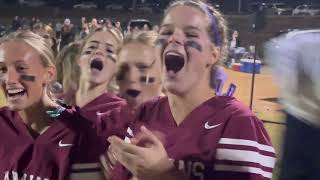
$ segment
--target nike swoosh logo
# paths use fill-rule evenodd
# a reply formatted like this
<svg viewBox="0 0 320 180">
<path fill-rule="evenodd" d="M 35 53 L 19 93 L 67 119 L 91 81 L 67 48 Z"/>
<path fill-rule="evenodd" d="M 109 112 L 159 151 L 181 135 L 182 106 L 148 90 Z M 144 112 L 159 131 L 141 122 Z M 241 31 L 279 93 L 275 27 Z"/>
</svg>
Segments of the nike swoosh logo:
<svg viewBox="0 0 320 180">
<path fill-rule="evenodd" d="M 98 116 L 102 116 L 108 113 L 108 111 L 106 112 L 102 112 L 102 113 L 99 111 L 97 111 L 96 114 Z"/>
<path fill-rule="evenodd" d="M 99 111 L 98 112 L 97 110 L 96 115 L 99 116 L 103 115 L 104 114 Z"/>
<path fill-rule="evenodd" d="M 205 129 L 213 129 L 221 125 L 222 123 L 214 125 L 209 125 L 209 124 L 207 121 L 205 124 Z"/>
<path fill-rule="evenodd" d="M 66 147 L 73 146 L 73 144 L 63 144 L 61 139 L 59 142 L 59 147 Z"/>
</svg>

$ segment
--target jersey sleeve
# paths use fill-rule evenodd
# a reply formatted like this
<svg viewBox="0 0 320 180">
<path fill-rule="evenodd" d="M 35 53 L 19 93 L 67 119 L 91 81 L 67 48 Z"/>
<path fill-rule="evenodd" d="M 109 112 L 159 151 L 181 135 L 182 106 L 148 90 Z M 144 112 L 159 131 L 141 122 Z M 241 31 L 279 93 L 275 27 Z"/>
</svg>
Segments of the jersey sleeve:
<svg viewBox="0 0 320 180">
<path fill-rule="evenodd" d="M 268 135 L 261 121 L 257 117 L 250 115 L 251 116 L 232 117 L 227 123 L 220 139 L 218 143 L 218 147 L 216 151 L 216 155 L 214 163 L 215 179 L 242 180 L 267 180 L 272 178 L 272 172 L 276 161 L 274 148 L 273 148 Z"/>
</svg>

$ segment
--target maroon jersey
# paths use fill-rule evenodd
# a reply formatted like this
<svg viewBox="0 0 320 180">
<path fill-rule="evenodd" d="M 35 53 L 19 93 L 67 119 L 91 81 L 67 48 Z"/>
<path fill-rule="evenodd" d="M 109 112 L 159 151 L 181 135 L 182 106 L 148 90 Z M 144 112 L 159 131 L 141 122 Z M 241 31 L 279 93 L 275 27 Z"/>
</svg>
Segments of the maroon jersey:
<svg viewBox="0 0 320 180">
<path fill-rule="evenodd" d="M 126 106 L 126 101 L 123 99 L 110 93 L 107 92 L 99 96 L 92 101 L 87 104 L 83 107 L 81 109 L 82 116 L 90 120 L 96 120 L 105 114 L 109 112 L 114 109 L 118 108 L 120 106 Z"/>
<path fill-rule="evenodd" d="M 128 134 L 126 140 L 139 131 L 141 125 L 144 125 L 159 136 L 164 145 L 169 157 L 175 160 L 176 168 L 184 172 L 191 179 L 203 180 L 201 179 L 254 180 L 260 180 L 271 179 L 273 169 L 275 162 L 275 151 L 271 144 L 267 133 L 262 123 L 252 112 L 233 97 L 218 96 L 210 99 L 200 105 L 189 114 L 179 126 L 177 126 L 170 109 L 167 97 L 162 97 L 144 104 L 137 113 L 134 124 L 127 130 Z"/>
<path fill-rule="evenodd" d="M 77 118 L 77 127 L 79 134 L 78 148 L 74 152 L 74 156 L 71 167 L 70 174 L 70 179 L 82 180 L 83 179 L 89 179 L 93 180 L 98 179 L 104 179 L 101 172 L 99 159 L 100 155 L 105 153 L 109 144 L 106 139 L 113 134 L 124 138 L 126 130 L 129 125 L 129 119 L 121 117 L 128 117 L 129 110 L 126 101 L 109 93 L 105 93 L 98 97 L 80 109 L 77 109 L 74 113 Z"/>
<path fill-rule="evenodd" d="M 90 180 L 104 179 L 101 172 L 99 160 L 99 156 L 106 151 L 107 145 L 107 139 L 110 135 L 125 136 L 125 132 L 128 126 L 128 121 L 120 117 L 127 112 L 126 103 L 121 99 L 107 93 L 100 96 L 83 108 L 66 109 L 50 126 L 48 130 L 34 138 L 29 132 L 26 126 L 22 121 L 17 112 L 12 111 L 7 108 L 0 109 L 0 136 L 1 140 L 0 147 L 0 179 L 47 180 L 60 180 L 69 179 L 73 180 L 92 179 Z"/>
<path fill-rule="evenodd" d="M 71 114 L 65 113 L 54 120 L 48 129 L 41 135 L 35 133 L 31 134 L 17 112 L 11 111 L 6 106 L 0 109 L 0 169 L 0 179 L 9 180 L 16 180 L 20 179 L 27 180 L 62 180 L 67 178 L 69 171 L 69 164 L 71 160 L 73 148 L 77 143 L 77 134 L 72 124 L 75 121 L 69 121 L 72 119 Z"/>
</svg>

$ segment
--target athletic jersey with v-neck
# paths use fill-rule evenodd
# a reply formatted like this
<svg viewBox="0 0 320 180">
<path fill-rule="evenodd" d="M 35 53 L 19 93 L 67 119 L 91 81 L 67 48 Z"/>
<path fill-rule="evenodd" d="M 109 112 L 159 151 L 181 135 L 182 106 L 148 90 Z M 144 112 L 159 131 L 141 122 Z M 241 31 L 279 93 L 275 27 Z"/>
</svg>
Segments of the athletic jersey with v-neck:
<svg viewBox="0 0 320 180">
<path fill-rule="evenodd" d="M 130 113 L 126 101 L 116 96 L 109 93 L 104 93 L 83 107 L 74 112 L 78 117 L 77 127 L 79 131 L 79 141 L 78 148 L 74 152 L 73 159 L 70 171 L 70 179 L 81 180 L 92 179 L 90 180 L 102 179 L 102 173 L 99 157 L 106 152 L 108 145 L 107 138 L 112 135 L 116 135 L 124 138 L 126 130 L 129 125 L 129 119 L 121 117 L 128 117 L 127 113 Z"/>
<path fill-rule="evenodd" d="M 125 136 L 125 131 L 129 124 L 129 122 L 119 117 L 127 112 L 125 101 L 108 93 L 101 95 L 83 108 L 74 108 L 65 110 L 60 116 L 55 119 L 47 130 L 42 134 L 34 138 L 35 135 L 31 134 L 17 112 L 12 111 L 6 107 L 0 109 L 0 136 L 1 140 L 0 147 L 0 178 L 7 180 L 15 179 L 32 180 L 63 180 L 67 179 L 74 180 L 89 179 L 94 180 L 103 179 L 103 175 L 100 167 L 99 156 L 105 152 L 108 146 L 107 139 L 110 135 Z"/>
<path fill-rule="evenodd" d="M 29 180 L 62 180 L 68 178 L 69 168 L 69 164 L 71 159 L 72 149 L 77 140 L 77 134 L 72 124 L 75 121 L 70 121 L 72 118 L 71 114 L 66 113 L 53 120 L 53 121 L 49 128 L 43 133 L 35 137 L 30 134 L 28 128 L 23 122 L 18 113 L 10 110 L 6 107 L 0 108 L 0 179 L 9 180 L 16 179 Z"/>
<path fill-rule="evenodd" d="M 199 180 L 207 179 L 228 180 L 260 180 L 271 179 L 273 169 L 275 162 L 275 152 L 263 124 L 252 112 L 233 97 L 217 96 L 206 101 L 196 108 L 185 118 L 181 124 L 177 125 L 172 115 L 167 97 L 161 97 L 146 103 L 138 110 L 133 124 L 127 131 L 127 139 L 138 133 L 142 124 L 157 135 L 164 145 L 169 157 L 175 160 L 176 169 L 183 171 L 190 179 Z"/>
</svg>

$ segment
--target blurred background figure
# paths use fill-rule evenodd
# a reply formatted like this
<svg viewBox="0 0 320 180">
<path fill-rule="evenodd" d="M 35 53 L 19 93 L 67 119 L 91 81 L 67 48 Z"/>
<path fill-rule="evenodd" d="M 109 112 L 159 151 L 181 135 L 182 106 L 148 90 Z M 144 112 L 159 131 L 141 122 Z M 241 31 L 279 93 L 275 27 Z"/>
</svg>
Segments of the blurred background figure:
<svg viewBox="0 0 320 180">
<path fill-rule="evenodd" d="M 46 25 L 42 23 L 35 23 L 32 28 L 34 33 L 38 34 L 39 35 L 44 38 L 46 42 L 46 43 L 52 48 L 55 58 L 58 52 L 58 46 L 57 42 L 56 35 L 55 31 L 48 25 Z"/>
<path fill-rule="evenodd" d="M 89 27 L 87 23 L 86 23 L 82 25 L 82 29 L 80 30 L 79 37 L 81 39 L 85 38 L 88 34 L 89 36 L 90 31 Z"/>
<path fill-rule="evenodd" d="M 106 18 L 105 21 L 106 27 L 108 28 L 112 28 L 113 27 L 112 22 L 110 19 Z"/>
<path fill-rule="evenodd" d="M 143 31 L 149 31 L 150 30 L 147 24 L 144 24 L 143 29 Z"/>
<path fill-rule="evenodd" d="M 320 145 L 319 141 L 320 137 L 320 83 L 319 79 L 320 71 L 320 28 L 319 30 L 299 31 L 289 33 L 274 39 L 267 43 L 266 48 L 266 57 L 272 67 L 274 76 L 280 86 L 282 98 L 281 101 L 286 114 L 287 128 L 284 138 L 283 154 L 281 171 L 279 180 L 311 180 L 320 179 L 320 154 Z"/>
<path fill-rule="evenodd" d="M 30 22 L 30 27 L 32 28 L 33 26 L 36 22 L 36 17 L 32 17 L 31 21 Z M 31 30 L 32 30 L 33 29 L 31 29 Z"/>
<path fill-rule="evenodd" d="M 61 36 L 60 49 L 64 49 L 62 48 L 64 47 L 70 43 L 74 41 L 75 37 L 75 33 L 74 31 L 72 23 L 71 25 L 71 20 L 67 18 L 64 20 L 64 24 L 62 29 Z"/>
<path fill-rule="evenodd" d="M 134 32 L 134 34 L 139 32 L 140 31 L 138 26 L 135 26 L 132 32 L 133 34 Z"/>
<path fill-rule="evenodd" d="M 11 24 L 11 31 L 17 31 L 20 27 L 21 29 L 21 22 L 19 16 L 15 16 Z"/>
<path fill-rule="evenodd" d="M 91 23 L 91 27 L 90 31 L 93 32 L 98 28 L 101 26 L 99 25 L 97 19 L 96 18 L 92 18 Z"/>
<path fill-rule="evenodd" d="M 124 35 L 125 37 L 130 35 L 132 32 L 131 26 L 129 25 L 128 25 L 126 30 L 124 31 Z"/>
<path fill-rule="evenodd" d="M 59 53 L 56 59 L 57 75 L 57 82 L 61 84 L 63 88 L 63 92 L 56 93 L 55 95 L 58 100 L 63 103 L 67 105 L 74 105 L 75 103 L 75 94 L 78 88 L 78 84 L 80 73 L 80 69 L 78 65 L 77 58 L 80 54 L 81 42 L 75 42 L 73 43 L 68 44 L 70 45 L 64 47 Z"/>
<path fill-rule="evenodd" d="M 240 47 L 240 41 L 238 37 L 239 37 L 239 34 L 237 30 L 234 30 L 232 34 L 232 36 L 230 40 L 230 49 L 234 49 L 235 48 Z"/>
<path fill-rule="evenodd" d="M 61 33 L 63 26 L 63 24 L 58 21 L 55 26 L 55 30 L 57 39 L 61 40 L 60 39 L 61 37 Z"/>
<path fill-rule="evenodd" d="M 82 17 L 81 20 L 81 26 L 85 25 L 86 23 L 86 17 Z"/>
<path fill-rule="evenodd" d="M 116 21 L 115 23 L 115 27 L 121 32 L 124 32 L 122 30 L 120 21 Z"/>
<path fill-rule="evenodd" d="M 241 58 L 246 51 L 244 47 L 241 47 L 240 43 L 239 32 L 236 30 L 234 30 L 229 41 L 229 57 L 227 63 L 227 64 L 229 67 L 234 63 L 239 63 Z"/>
</svg>

